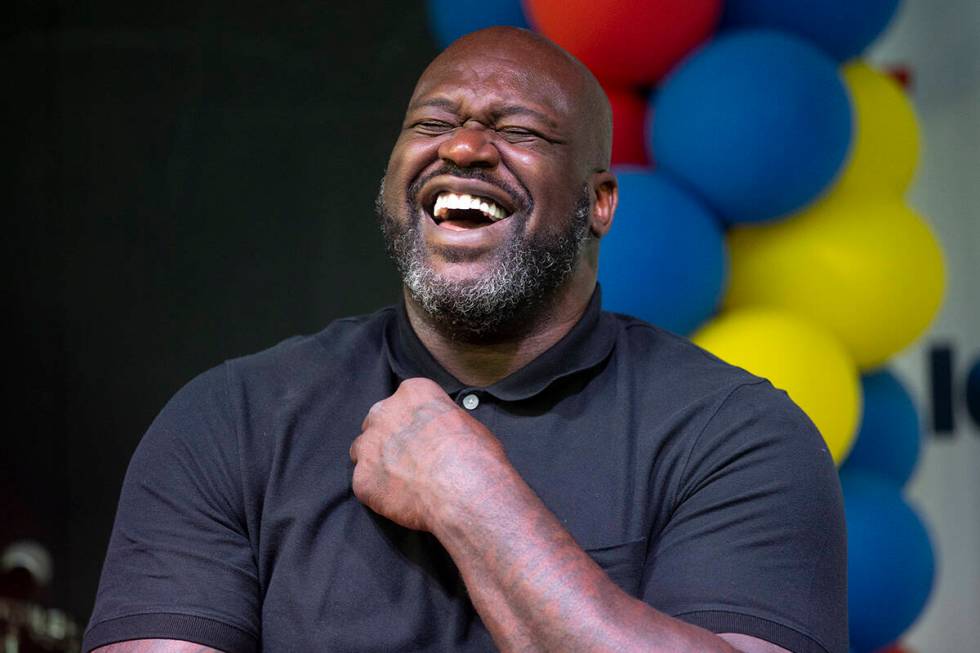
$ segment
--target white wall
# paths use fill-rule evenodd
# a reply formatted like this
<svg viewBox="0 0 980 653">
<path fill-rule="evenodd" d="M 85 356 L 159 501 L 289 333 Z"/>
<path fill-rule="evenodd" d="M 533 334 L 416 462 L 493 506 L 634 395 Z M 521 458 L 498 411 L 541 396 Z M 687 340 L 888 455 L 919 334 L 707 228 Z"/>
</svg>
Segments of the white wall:
<svg viewBox="0 0 980 653">
<path fill-rule="evenodd" d="M 980 430 L 968 417 L 962 397 L 967 365 L 980 357 L 980 150 L 980 3 L 975 0 L 906 0 L 891 27 L 868 54 L 873 63 L 907 65 L 912 72 L 911 94 L 919 116 L 924 147 L 918 175 L 910 196 L 911 204 L 929 218 L 942 244 L 947 260 L 948 285 L 945 303 L 929 334 L 895 360 L 893 367 L 915 395 L 926 423 L 926 442 L 919 465 L 907 491 L 911 501 L 918 507 L 933 535 L 939 564 L 937 582 L 927 609 L 903 640 L 910 649 L 924 653 L 962 653 L 980 650 Z M 931 438 L 928 346 L 944 340 L 955 346 L 956 432 L 948 439 Z"/>
</svg>

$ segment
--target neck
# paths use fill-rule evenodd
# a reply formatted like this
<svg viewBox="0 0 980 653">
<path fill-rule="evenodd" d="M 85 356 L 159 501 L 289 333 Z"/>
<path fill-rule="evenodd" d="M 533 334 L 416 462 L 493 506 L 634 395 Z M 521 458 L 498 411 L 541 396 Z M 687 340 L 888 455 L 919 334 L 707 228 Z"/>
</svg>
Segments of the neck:
<svg viewBox="0 0 980 653">
<path fill-rule="evenodd" d="M 412 327 L 424 345 L 438 362 L 456 378 L 467 385 L 486 387 L 521 368 L 552 346 L 568 333 L 584 314 L 595 288 L 595 276 L 578 279 L 579 274 L 573 273 L 573 277 L 552 302 L 541 310 L 529 324 L 522 324 L 522 331 L 509 337 L 489 338 L 484 342 L 467 342 L 455 338 L 435 321 L 405 292 L 407 314 Z"/>
</svg>

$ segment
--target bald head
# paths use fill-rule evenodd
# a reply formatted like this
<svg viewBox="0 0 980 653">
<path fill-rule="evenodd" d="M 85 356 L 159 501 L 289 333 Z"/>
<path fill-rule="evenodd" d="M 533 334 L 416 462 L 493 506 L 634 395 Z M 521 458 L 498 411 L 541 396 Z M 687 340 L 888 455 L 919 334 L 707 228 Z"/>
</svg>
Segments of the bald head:
<svg viewBox="0 0 980 653">
<path fill-rule="evenodd" d="M 495 26 L 467 34 L 455 41 L 434 59 L 422 74 L 413 95 L 413 100 L 427 91 L 427 81 L 447 71 L 474 70 L 474 63 L 498 62 L 509 69 L 510 73 L 521 78 L 531 87 L 544 91 L 555 105 L 566 114 L 572 125 L 584 138 L 584 153 L 592 170 L 606 170 L 610 164 L 612 133 L 612 114 L 608 99 L 595 77 L 587 67 L 559 46 L 539 34 L 524 29 L 502 26 Z M 476 85 L 494 81 L 474 71 L 469 80 Z"/>
</svg>

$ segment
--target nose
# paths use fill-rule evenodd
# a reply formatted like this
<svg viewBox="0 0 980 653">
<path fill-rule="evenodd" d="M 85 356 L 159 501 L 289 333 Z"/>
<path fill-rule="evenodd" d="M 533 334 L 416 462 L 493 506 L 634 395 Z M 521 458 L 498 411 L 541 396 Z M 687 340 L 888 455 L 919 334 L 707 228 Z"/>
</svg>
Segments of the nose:
<svg viewBox="0 0 980 653">
<path fill-rule="evenodd" d="M 500 161 L 500 154 L 496 147 L 491 140 L 491 135 L 483 126 L 468 126 L 464 125 L 455 130 L 451 137 L 441 144 L 438 151 L 439 156 L 442 160 L 454 163 L 462 167 L 496 167 Z"/>
</svg>

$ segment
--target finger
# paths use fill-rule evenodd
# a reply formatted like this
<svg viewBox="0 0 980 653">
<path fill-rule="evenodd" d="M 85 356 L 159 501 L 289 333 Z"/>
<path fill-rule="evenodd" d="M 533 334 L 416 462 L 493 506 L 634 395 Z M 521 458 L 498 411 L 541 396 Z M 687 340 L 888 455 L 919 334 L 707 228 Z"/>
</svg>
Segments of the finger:
<svg viewBox="0 0 980 653">
<path fill-rule="evenodd" d="M 349 456 L 352 462 L 356 465 L 358 461 L 358 450 L 360 445 L 361 437 L 362 436 L 358 436 L 352 443 L 349 449 Z"/>
<path fill-rule="evenodd" d="M 363 502 L 363 498 L 365 494 L 363 471 L 360 467 L 355 466 L 351 480 L 351 486 L 354 496 Z"/>
<path fill-rule="evenodd" d="M 368 471 L 362 466 L 355 466 L 351 480 L 351 488 L 354 495 L 360 502 L 369 507 L 371 507 L 376 484 L 372 479 Z"/>
<path fill-rule="evenodd" d="M 425 377 L 415 377 L 404 380 L 399 386 L 399 390 L 403 389 L 407 392 L 412 393 L 419 393 L 430 396 L 448 396 L 442 388 L 434 381 Z"/>
<path fill-rule="evenodd" d="M 383 410 L 382 404 L 383 404 L 385 400 L 380 400 L 374 403 L 369 409 L 365 417 L 362 421 L 361 428 L 362 432 L 367 430 L 369 426 L 369 421 L 371 421 L 373 416 L 375 416 Z"/>
</svg>

